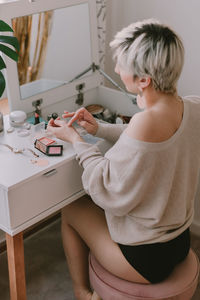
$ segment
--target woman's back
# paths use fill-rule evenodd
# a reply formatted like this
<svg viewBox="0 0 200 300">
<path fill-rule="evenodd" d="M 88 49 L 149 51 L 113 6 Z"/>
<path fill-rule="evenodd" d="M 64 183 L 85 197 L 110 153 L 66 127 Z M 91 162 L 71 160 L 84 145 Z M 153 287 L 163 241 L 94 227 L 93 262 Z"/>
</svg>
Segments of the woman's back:
<svg viewBox="0 0 200 300">
<path fill-rule="evenodd" d="M 90 162 L 94 158 L 88 158 L 86 162 L 87 168 L 83 174 L 83 183 L 85 188 L 90 194 L 96 204 L 105 209 L 107 220 L 112 238 L 116 241 L 123 244 L 141 244 L 167 241 L 177 236 L 190 226 L 193 216 L 193 205 L 198 179 L 200 164 L 200 98 L 198 104 L 191 101 L 184 100 L 184 109 L 183 118 L 179 127 L 174 134 L 167 139 L 161 142 L 147 142 L 130 137 L 125 130 L 120 137 L 114 146 L 105 154 L 105 158 Z M 78 151 L 81 162 L 85 152 L 85 144 L 81 150 L 81 144 Z M 94 152 L 94 148 L 88 147 L 88 151 Z"/>
</svg>

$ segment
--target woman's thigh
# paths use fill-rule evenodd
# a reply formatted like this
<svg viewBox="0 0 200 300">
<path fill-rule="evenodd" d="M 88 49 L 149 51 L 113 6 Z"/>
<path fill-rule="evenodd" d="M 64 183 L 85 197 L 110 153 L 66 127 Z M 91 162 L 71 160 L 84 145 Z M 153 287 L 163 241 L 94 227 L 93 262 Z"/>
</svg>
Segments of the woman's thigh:
<svg viewBox="0 0 200 300">
<path fill-rule="evenodd" d="M 79 199 L 63 208 L 62 213 L 62 220 L 63 232 L 65 224 L 70 225 L 78 233 L 88 246 L 97 259 L 103 267 L 115 275 L 129 281 L 143 283 L 149 283 L 146 279 L 135 270 L 128 262 L 123 255 L 119 247 L 111 238 L 108 229 L 105 217 L 104 211 L 96 205 L 93 202 L 89 196 L 85 195 Z"/>
</svg>

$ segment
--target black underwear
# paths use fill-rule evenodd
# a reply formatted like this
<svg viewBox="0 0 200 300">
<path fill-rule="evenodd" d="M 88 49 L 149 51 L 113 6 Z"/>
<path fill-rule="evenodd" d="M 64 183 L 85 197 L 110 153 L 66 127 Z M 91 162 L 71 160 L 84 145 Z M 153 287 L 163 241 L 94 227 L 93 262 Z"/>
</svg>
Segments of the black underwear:
<svg viewBox="0 0 200 300">
<path fill-rule="evenodd" d="M 118 244 L 124 256 L 129 263 L 147 280 L 152 283 L 157 283 L 162 281 L 168 277 L 171 273 L 176 265 L 185 259 L 189 251 L 190 247 L 190 233 L 189 228 L 180 235 L 174 239 L 167 242 L 141 245 L 126 245 Z"/>
</svg>

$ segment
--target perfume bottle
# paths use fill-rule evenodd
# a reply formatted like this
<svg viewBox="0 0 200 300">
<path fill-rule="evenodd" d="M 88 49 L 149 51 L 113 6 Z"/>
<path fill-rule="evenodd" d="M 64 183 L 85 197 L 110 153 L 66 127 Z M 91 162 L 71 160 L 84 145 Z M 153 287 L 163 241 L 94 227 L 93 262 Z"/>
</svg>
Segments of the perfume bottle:
<svg viewBox="0 0 200 300">
<path fill-rule="evenodd" d="M 0 131 L 1 133 L 4 129 L 3 115 L 0 111 Z"/>
</svg>

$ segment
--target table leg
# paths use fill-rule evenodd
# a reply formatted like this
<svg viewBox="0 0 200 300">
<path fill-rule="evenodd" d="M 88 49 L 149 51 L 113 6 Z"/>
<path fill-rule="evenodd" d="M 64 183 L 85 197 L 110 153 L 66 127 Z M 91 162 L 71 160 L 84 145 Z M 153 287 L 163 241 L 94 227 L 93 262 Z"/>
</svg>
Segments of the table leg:
<svg viewBox="0 0 200 300">
<path fill-rule="evenodd" d="M 7 251 L 8 261 L 9 276 L 10 286 L 10 299 L 13 300 L 26 300 L 26 293 L 25 272 L 24 253 L 23 232 L 20 232 L 20 233 L 14 236 L 10 236 L 9 234 L 6 234 Z"/>
</svg>

